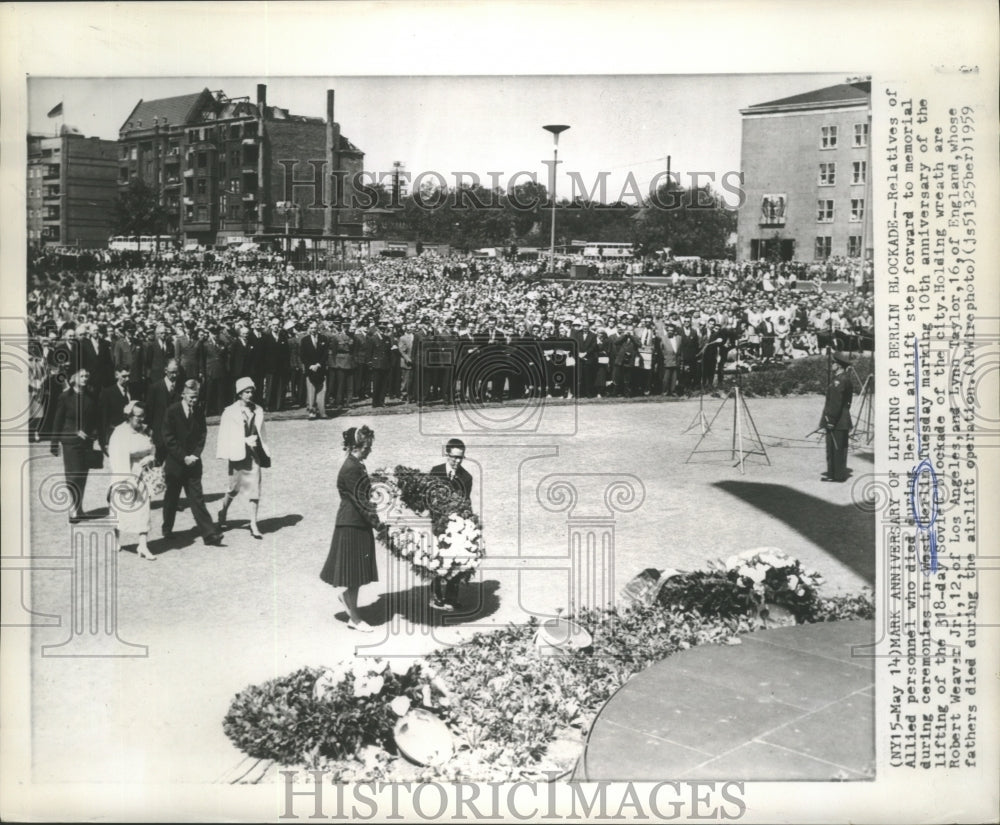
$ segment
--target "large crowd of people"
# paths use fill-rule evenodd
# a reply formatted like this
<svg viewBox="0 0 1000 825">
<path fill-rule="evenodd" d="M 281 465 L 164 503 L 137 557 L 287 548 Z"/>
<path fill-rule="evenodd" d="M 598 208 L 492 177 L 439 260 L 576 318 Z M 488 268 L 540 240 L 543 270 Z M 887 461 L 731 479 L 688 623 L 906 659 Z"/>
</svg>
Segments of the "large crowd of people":
<svg viewBox="0 0 1000 825">
<path fill-rule="evenodd" d="M 833 348 L 850 351 L 873 349 L 873 302 L 869 290 L 850 287 L 833 291 L 809 267 L 759 262 L 703 261 L 679 263 L 670 277 L 653 284 L 637 279 L 609 281 L 541 280 L 527 276 L 523 262 L 425 254 L 417 257 L 363 259 L 344 271 L 295 271 L 274 255 L 174 255 L 170 261 L 128 254 L 93 256 L 73 272 L 57 267 L 51 254 L 29 261 L 28 318 L 32 341 L 32 392 L 36 438 L 51 437 L 56 400 L 70 375 L 84 368 L 91 375 L 87 390 L 98 400 L 103 389 L 118 386 L 124 399 L 144 401 L 156 441 L 157 418 L 188 379 L 198 379 L 205 413 L 217 416 L 229 402 L 234 381 L 251 377 L 268 412 L 303 406 L 317 419 L 364 399 L 376 408 L 390 401 L 423 404 L 513 400 L 533 396 L 622 396 L 681 393 L 726 378 L 726 374 Z M 100 444 L 122 419 L 112 412 L 101 412 Z"/>
</svg>

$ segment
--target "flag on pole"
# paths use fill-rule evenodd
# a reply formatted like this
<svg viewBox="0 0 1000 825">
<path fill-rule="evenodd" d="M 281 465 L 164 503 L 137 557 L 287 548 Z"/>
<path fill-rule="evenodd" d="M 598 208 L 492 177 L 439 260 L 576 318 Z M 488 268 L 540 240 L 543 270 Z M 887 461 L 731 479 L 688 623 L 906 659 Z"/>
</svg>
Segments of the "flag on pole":
<svg viewBox="0 0 1000 825">
<path fill-rule="evenodd" d="M 50 118 L 54 118 L 63 115 L 63 103 L 62 101 L 54 107 L 48 112 L 47 117 Z"/>
</svg>

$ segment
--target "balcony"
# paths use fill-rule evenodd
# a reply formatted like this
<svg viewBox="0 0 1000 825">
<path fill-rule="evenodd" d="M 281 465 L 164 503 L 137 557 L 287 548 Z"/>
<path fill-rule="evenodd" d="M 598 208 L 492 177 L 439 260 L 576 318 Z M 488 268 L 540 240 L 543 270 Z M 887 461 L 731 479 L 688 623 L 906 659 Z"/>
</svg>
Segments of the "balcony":
<svg viewBox="0 0 1000 825">
<path fill-rule="evenodd" d="M 165 188 L 169 188 L 179 186 L 181 182 L 180 178 L 176 176 L 171 176 L 166 179 L 165 185 L 164 183 Z"/>
<path fill-rule="evenodd" d="M 248 176 L 257 176 L 258 170 L 256 166 L 244 165 L 241 169 L 241 174 Z"/>
<path fill-rule="evenodd" d="M 43 176 L 43 180 L 60 179 L 60 165 L 50 165 L 45 168 Z"/>
<path fill-rule="evenodd" d="M 167 165 L 177 165 L 180 161 L 180 157 L 178 153 L 174 152 L 175 153 L 168 153 L 165 157 L 163 162 Z"/>
<path fill-rule="evenodd" d="M 244 202 L 255 202 L 255 193 L 247 192 L 242 195 L 241 198 Z"/>
<path fill-rule="evenodd" d="M 52 186 L 46 187 L 43 191 L 43 199 L 51 199 L 60 197 L 60 186 Z"/>
<path fill-rule="evenodd" d="M 184 197 L 183 202 L 186 206 L 192 206 L 194 205 L 194 201 L 192 198 L 188 197 Z"/>
<path fill-rule="evenodd" d="M 185 169 L 183 172 L 183 177 L 186 178 L 190 178 L 194 177 L 194 169 Z"/>
</svg>

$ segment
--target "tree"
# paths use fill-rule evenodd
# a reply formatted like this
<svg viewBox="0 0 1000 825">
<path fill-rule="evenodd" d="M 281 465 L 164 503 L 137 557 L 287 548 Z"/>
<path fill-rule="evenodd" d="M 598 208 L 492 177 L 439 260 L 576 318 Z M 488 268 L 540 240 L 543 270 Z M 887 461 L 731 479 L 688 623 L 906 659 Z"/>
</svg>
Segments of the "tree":
<svg viewBox="0 0 1000 825">
<path fill-rule="evenodd" d="M 696 255 L 706 258 L 722 258 L 726 256 L 729 238 L 736 225 L 736 212 L 726 206 L 725 200 L 707 186 L 685 189 L 672 181 L 658 189 L 655 197 L 647 198 L 633 223 L 632 239 L 636 249 L 644 255 L 663 247 L 669 247 L 675 255 Z"/>
<path fill-rule="evenodd" d="M 137 235 L 158 235 L 166 233 L 168 224 L 167 212 L 160 203 L 156 192 L 140 179 L 134 179 L 125 191 L 120 192 L 114 208 L 114 234 L 130 236 Z"/>
</svg>

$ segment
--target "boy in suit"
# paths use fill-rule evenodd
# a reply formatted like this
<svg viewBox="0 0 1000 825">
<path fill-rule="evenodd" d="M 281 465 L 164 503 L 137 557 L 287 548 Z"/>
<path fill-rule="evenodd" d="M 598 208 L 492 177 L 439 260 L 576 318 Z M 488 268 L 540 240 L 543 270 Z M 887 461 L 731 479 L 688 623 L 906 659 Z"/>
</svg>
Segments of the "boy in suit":
<svg viewBox="0 0 1000 825">
<path fill-rule="evenodd" d="M 435 466 L 430 470 L 430 475 L 448 485 L 452 491 L 461 496 L 471 503 L 473 480 L 471 474 L 461 466 L 465 455 L 465 445 L 460 439 L 454 438 L 448 441 L 445 447 L 446 462 Z M 432 583 L 433 598 L 430 606 L 436 609 L 450 612 L 458 608 L 458 579 L 451 579 L 446 582 L 437 576 Z"/>
</svg>

